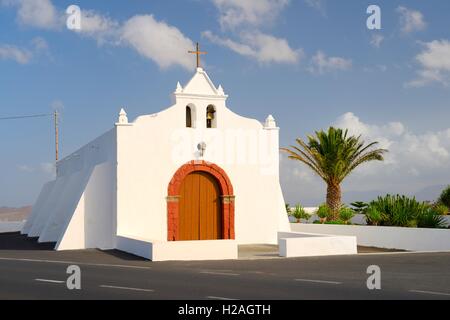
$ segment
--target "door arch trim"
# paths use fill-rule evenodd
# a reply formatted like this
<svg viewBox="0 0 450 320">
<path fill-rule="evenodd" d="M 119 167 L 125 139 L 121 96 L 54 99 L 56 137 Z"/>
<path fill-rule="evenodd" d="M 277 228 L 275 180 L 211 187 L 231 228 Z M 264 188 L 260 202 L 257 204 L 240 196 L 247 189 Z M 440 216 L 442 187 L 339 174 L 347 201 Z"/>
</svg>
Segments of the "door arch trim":
<svg viewBox="0 0 450 320">
<path fill-rule="evenodd" d="M 186 176 L 194 172 L 204 172 L 208 173 L 217 179 L 220 189 L 222 217 L 222 239 L 235 239 L 234 217 L 235 209 L 235 204 L 232 184 L 228 176 L 224 170 L 215 164 L 204 161 L 190 161 L 182 166 L 176 171 L 171 180 L 168 187 L 167 206 L 167 211 L 168 241 L 178 241 L 179 215 L 179 201 L 181 184 Z"/>
</svg>

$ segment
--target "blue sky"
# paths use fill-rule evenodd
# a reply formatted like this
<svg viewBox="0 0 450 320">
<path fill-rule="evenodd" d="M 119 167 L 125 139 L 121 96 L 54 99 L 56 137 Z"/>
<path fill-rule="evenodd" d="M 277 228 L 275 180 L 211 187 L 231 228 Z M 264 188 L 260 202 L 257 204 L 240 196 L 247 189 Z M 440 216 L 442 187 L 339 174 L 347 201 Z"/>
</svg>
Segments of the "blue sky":
<svg viewBox="0 0 450 320">
<path fill-rule="evenodd" d="M 195 58 L 185 53 L 198 40 L 209 53 L 205 59 L 205 68 L 215 83 L 221 84 L 229 95 L 228 106 L 237 113 L 261 120 L 272 113 L 281 129 L 281 146 L 289 145 L 296 138 L 333 124 L 363 135 L 367 141 L 376 140 L 391 150 L 386 163 L 370 165 L 355 172 L 344 184 L 345 200 L 365 200 L 384 192 L 415 194 L 421 197 L 432 197 L 442 185 L 450 183 L 450 2 L 442 0 L 419 1 L 259 0 L 249 1 L 225 0 L 111 1 L 0 0 L 0 117 L 47 113 L 58 107 L 61 112 L 61 152 L 66 155 L 113 126 L 120 107 L 125 107 L 130 118 L 155 112 L 170 106 L 169 95 L 175 88 L 177 81 L 186 82 L 192 74 Z M 53 131 L 51 117 L 21 120 L 0 121 L 0 176 L 0 206 L 18 206 L 32 203 L 44 182 L 51 179 L 50 166 L 53 159 Z M 324 184 L 299 164 L 282 159 L 282 185 L 287 201 L 313 205 L 324 200 Z M 72 3 L 82 8 L 83 28 L 76 32 L 65 27 L 65 10 Z M 382 30 L 367 30 L 367 7 L 371 4 L 380 5 Z"/>
</svg>

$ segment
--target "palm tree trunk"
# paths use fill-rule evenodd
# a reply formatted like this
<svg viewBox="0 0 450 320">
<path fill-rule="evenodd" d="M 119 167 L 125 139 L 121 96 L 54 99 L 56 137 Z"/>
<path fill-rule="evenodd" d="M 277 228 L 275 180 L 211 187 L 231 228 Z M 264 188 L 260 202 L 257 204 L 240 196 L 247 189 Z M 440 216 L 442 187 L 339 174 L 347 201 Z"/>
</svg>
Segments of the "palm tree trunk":
<svg viewBox="0 0 450 320">
<path fill-rule="evenodd" d="M 331 210 L 332 217 L 330 218 L 333 220 L 337 220 L 339 215 L 339 211 L 341 206 L 341 192 L 340 183 L 330 182 L 328 183 L 327 184 L 327 192 L 326 201 L 328 206 Z"/>
</svg>

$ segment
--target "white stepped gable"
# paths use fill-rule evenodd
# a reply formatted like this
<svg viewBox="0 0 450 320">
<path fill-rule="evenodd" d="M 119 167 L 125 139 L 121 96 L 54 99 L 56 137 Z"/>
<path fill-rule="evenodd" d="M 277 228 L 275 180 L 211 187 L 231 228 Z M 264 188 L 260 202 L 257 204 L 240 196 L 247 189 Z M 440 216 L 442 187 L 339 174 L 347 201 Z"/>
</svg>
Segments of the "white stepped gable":
<svg viewBox="0 0 450 320">
<path fill-rule="evenodd" d="M 181 88 L 181 86 L 177 87 L 177 92 L 186 95 L 191 95 L 214 96 L 225 96 L 222 88 L 217 89 L 205 71 L 201 68 L 197 68 L 197 70 L 195 74 L 185 87 Z M 179 92 L 178 88 L 182 90 Z"/>
</svg>

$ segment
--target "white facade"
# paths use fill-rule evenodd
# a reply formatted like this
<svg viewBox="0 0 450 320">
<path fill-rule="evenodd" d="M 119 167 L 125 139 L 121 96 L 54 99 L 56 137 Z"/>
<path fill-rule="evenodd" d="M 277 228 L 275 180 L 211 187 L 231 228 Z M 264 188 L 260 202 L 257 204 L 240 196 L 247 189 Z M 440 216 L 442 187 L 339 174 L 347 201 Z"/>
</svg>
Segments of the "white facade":
<svg viewBox="0 0 450 320">
<path fill-rule="evenodd" d="M 59 162 L 57 166 L 57 179 L 45 185 L 22 232 L 32 237 L 39 237 L 39 242 L 57 242 L 56 250 L 92 248 L 110 249 L 118 247 L 118 238 L 145 239 L 150 242 L 168 242 L 168 187 L 176 172 L 187 163 L 194 161 L 211 163 L 223 170 L 231 182 L 234 193 L 234 231 L 236 244 L 277 243 L 277 231 L 290 231 L 279 180 L 279 131 L 272 116 L 268 117 L 265 123 L 239 116 L 226 107 L 227 96 L 220 85 L 217 89 L 203 69 L 198 68 L 194 76 L 183 89 L 179 82 L 173 96 L 173 105 L 159 113 L 138 117 L 133 123 L 129 123 L 125 111 L 121 110 L 118 121 L 113 129 Z M 207 129 L 207 106 L 214 108 L 214 118 Z M 191 111 L 191 127 L 187 127 L 187 105 Z"/>
</svg>

